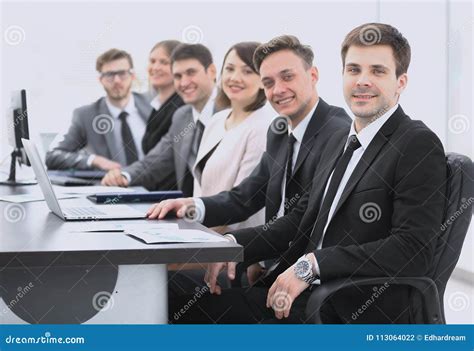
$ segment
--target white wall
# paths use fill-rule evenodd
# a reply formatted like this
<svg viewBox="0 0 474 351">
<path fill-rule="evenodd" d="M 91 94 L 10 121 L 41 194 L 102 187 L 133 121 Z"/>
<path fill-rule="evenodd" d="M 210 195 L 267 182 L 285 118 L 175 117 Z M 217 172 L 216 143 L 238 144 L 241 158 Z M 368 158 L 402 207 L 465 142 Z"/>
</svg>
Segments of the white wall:
<svg viewBox="0 0 474 351">
<path fill-rule="evenodd" d="M 9 90 L 26 87 L 29 97 L 30 132 L 33 137 L 40 132 L 64 132 L 69 125 L 72 109 L 95 100 L 103 94 L 95 70 L 95 58 L 110 47 L 117 47 L 129 51 L 134 59 L 139 78 L 138 91 L 146 90 L 146 65 L 148 52 L 155 42 L 166 39 L 198 39 L 210 48 L 219 67 L 229 45 L 246 40 L 266 41 L 277 35 L 286 33 L 295 35 L 314 49 L 321 78 L 318 87 L 321 96 L 331 103 L 345 107 L 341 91 L 341 65 L 339 49 L 345 34 L 356 25 L 372 21 L 382 21 L 396 26 L 408 39 L 412 48 L 412 61 L 409 71 L 409 85 L 401 99 L 402 106 L 412 118 L 422 120 L 437 133 L 447 150 L 463 153 L 473 157 L 472 88 L 472 31 L 474 24 L 471 1 L 424 1 L 414 2 L 372 1 L 261 2 L 257 3 L 224 1 L 218 2 L 118 2 L 108 1 L 86 2 L 3 2 L 1 18 L 2 39 L 0 64 L 1 68 L 0 113 L 3 114 L 9 102 Z M 9 150 L 5 143 L 5 126 L 2 124 L 0 161 L 4 159 Z M 460 263 L 465 269 L 473 270 L 472 260 L 464 253 Z"/>
</svg>

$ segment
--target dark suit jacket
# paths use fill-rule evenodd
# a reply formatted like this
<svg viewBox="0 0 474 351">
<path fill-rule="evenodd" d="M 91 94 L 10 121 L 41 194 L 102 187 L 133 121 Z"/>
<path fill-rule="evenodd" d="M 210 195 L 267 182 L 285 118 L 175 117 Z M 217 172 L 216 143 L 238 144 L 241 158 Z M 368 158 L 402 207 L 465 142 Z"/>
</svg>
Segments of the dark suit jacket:
<svg viewBox="0 0 474 351">
<path fill-rule="evenodd" d="M 411 120 L 399 107 L 378 132 L 366 150 L 350 178 L 327 228 L 321 250 L 313 250 L 319 264 L 322 284 L 332 279 L 355 276 L 423 276 L 428 272 L 433 259 L 437 238 L 443 216 L 444 200 L 444 183 L 446 179 L 445 157 L 443 147 L 436 135 L 421 122 Z M 271 284 L 277 276 L 291 265 L 310 248 L 314 249 L 323 233 L 314 233 L 310 244 L 310 236 L 318 214 L 326 184 L 338 158 L 342 153 L 348 135 L 341 132 L 335 134 L 322 156 L 313 180 L 313 188 L 291 213 L 268 226 L 267 231 L 244 232 L 236 235 L 237 241 L 245 247 L 244 258 L 253 262 L 269 258 L 281 258 L 277 269 L 262 281 L 267 285 Z M 408 288 L 392 286 L 374 303 L 378 308 L 372 307 L 364 314 L 365 322 L 378 322 L 370 317 L 381 310 L 394 317 L 411 312 L 410 308 L 406 309 L 410 292 Z M 350 321 L 350 315 L 368 299 L 374 291 L 371 287 L 363 290 L 343 292 L 333 299 L 335 308 L 343 319 Z M 409 317 L 395 321 L 409 321 Z"/>
<path fill-rule="evenodd" d="M 142 140 L 142 148 L 144 153 L 147 154 L 161 139 L 168 131 L 171 125 L 173 115 L 176 110 L 184 104 L 184 103 L 180 96 L 176 93 L 174 93 L 162 104 L 158 110 L 153 109 L 148 119 L 145 133 Z"/>
<path fill-rule="evenodd" d="M 229 191 L 222 192 L 214 196 L 202 198 L 206 210 L 205 214 L 204 225 L 211 227 L 221 225 L 242 222 L 265 206 L 266 221 L 275 220 L 282 199 L 281 189 L 286 165 L 287 143 L 288 137 L 287 128 L 281 123 L 287 123 L 285 119 L 281 117 L 274 120 L 268 131 L 266 151 L 262 156 L 261 161 L 251 174 L 238 185 Z M 309 188 L 323 148 L 334 133 L 341 130 L 347 134 L 351 120 L 342 108 L 329 105 L 321 98 L 317 107 L 306 129 L 291 179 L 286 193 L 289 201 L 287 203 L 290 209 L 294 207 L 298 201 Z"/>
</svg>

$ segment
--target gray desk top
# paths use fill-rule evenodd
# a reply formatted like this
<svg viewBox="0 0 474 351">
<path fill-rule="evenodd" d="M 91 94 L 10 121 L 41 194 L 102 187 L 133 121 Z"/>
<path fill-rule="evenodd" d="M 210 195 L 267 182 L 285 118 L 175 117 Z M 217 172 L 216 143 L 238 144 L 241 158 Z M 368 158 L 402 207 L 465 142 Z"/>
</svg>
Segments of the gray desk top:
<svg viewBox="0 0 474 351">
<path fill-rule="evenodd" d="M 231 243 L 197 243 L 148 245 L 122 233 L 70 233 L 86 225 L 90 226 L 90 222 L 65 222 L 50 212 L 44 201 L 19 204 L 0 202 L 0 212 L 1 216 L 0 225 L 0 268 L 28 267 L 82 265 L 137 264 L 196 263 L 230 261 L 243 261 L 243 250 L 241 246 Z M 1 186 L 0 191 L 2 195 L 29 193 L 38 186 L 25 186 L 15 187 Z M 166 221 L 178 223 L 179 227 L 185 229 L 199 229 L 214 233 L 198 223 L 192 223 L 179 219 L 171 219 Z M 90 201 L 85 198 L 59 200 L 63 204 L 91 205 Z M 133 204 L 137 209 L 145 211 L 151 204 Z M 132 222 L 150 222 L 146 220 L 121 221 L 121 223 Z"/>
</svg>

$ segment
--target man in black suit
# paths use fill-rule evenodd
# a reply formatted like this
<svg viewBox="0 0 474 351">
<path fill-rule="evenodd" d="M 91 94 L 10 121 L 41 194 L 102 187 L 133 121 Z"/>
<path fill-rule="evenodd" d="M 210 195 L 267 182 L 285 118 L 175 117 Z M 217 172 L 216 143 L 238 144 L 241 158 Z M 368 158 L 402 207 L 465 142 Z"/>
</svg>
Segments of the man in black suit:
<svg viewBox="0 0 474 351">
<path fill-rule="evenodd" d="M 198 199 L 192 198 L 165 201 L 152 207 L 149 212 L 149 218 L 163 218 L 170 211 L 176 211 L 179 217 L 192 213 L 197 220 L 210 227 L 241 222 L 265 207 L 267 221 L 273 221 L 290 211 L 310 187 L 315 168 L 318 164 L 321 151 L 335 132 L 342 130 L 347 132 L 351 121 L 344 109 L 327 104 L 318 94 L 316 87 L 318 76 L 317 68 L 313 66 L 313 52 L 308 46 L 302 45 L 296 37 L 286 35 L 275 38 L 257 48 L 254 57 L 255 66 L 261 77 L 267 99 L 281 116 L 274 120 L 268 131 L 266 151 L 263 155 L 261 161 L 252 174 L 231 190 L 222 192 L 217 195 Z"/>
<path fill-rule="evenodd" d="M 249 289 L 220 289 L 215 278 L 221 270 L 226 269 L 230 279 L 235 275 L 235 262 L 210 264 L 206 278 L 211 292 L 220 296 L 206 295 L 182 315 L 181 309 L 189 297 L 177 298 L 170 301 L 170 321 L 175 322 L 193 322 L 250 323 L 266 321 L 275 317 L 277 321 L 300 323 L 305 321 L 304 309 L 311 289 L 332 279 L 359 276 L 423 276 L 429 270 L 433 258 L 444 205 L 443 184 L 446 178 L 444 151 L 440 140 L 422 122 L 411 120 L 397 103 L 407 83 L 407 71 L 410 60 L 410 47 L 407 40 L 391 25 L 372 23 L 358 26 L 345 37 L 341 52 L 343 64 L 344 96 L 355 117 L 349 133 L 336 133 L 324 150 L 314 176 L 312 189 L 288 215 L 267 226 L 266 231 L 260 228 L 232 233 L 229 238 L 244 246 L 244 259 L 250 262 L 271 258 L 279 258 L 277 262 L 259 282 Z M 389 286 L 372 302 L 373 292 L 383 290 L 376 287 L 346 289 L 330 298 L 322 310 L 323 321 L 331 323 L 409 323 L 414 307 L 409 302 L 411 291 L 403 286 Z M 365 305 L 364 313 L 353 319 L 353 313 Z"/>
</svg>

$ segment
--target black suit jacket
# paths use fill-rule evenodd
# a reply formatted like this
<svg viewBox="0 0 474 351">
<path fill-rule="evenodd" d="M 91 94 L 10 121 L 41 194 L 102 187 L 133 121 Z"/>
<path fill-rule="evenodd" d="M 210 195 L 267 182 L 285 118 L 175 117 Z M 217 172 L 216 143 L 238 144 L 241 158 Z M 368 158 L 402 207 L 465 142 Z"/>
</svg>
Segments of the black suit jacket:
<svg viewBox="0 0 474 351">
<path fill-rule="evenodd" d="M 437 136 L 420 121 L 413 121 L 399 107 L 381 128 L 365 151 L 349 180 L 326 231 L 321 249 L 313 250 L 319 265 L 322 284 L 332 279 L 356 276 L 422 276 L 427 273 L 432 263 L 443 214 L 444 202 L 444 184 L 446 180 L 446 167 L 443 147 Z M 267 230 L 251 233 L 237 233 L 236 240 L 245 247 L 244 258 L 253 262 L 269 258 L 280 257 L 280 262 L 276 269 L 262 281 L 268 285 L 310 248 L 315 248 L 323 233 L 314 233 L 310 244 L 310 236 L 318 214 L 326 184 L 338 158 L 342 154 L 348 133 L 336 133 L 323 154 L 315 174 L 312 189 L 291 213 L 268 226 Z M 364 316 L 364 321 L 379 322 L 377 318 L 369 319 L 381 310 L 394 321 L 409 321 L 410 307 L 406 306 L 411 293 L 407 288 L 394 286 L 389 289 L 374 303 L 378 308 L 372 306 Z M 369 298 L 374 291 L 372 287 L 363 290 L 352 290 L 343 292 L 334 298 L 333 304 L 343 319 L 350 322 L 351 314 Z M 393 318 L 408 313 L 405 319 L 393 320 Z"/>
<path fill-rule="evenodd" d="M 288 137 L 286 119 L 281 117 L 274 120 L 267 133 L 267 146 L 260 162 L 251 174 L 238 185 L 229 191 L 225 191 L 213 196 L 202 198 L 206 210 L 204 224 L 209 227 L 240 222 L 245 220 L 265 206 L 266 221 L 275 220 L 282 199 L 281 189 L 286 165 L 287 143 Z M 287 195 L 289 209 L 293 208 L 308 190 L 322 151 L 328 141 L 335 132 L 340 131 L 348 132 L 351 120 L 344 109 L 327 104 L 324 100 L 320 99 L 317 107 L 306 129 L 298 155 L 293 174 L 288 186 Z"/>
<path fill-rule="evenodd" d="M 171 125 L 173 113 L 179 108 L 184 105 L 184 103 L 180 96 L 176 93 L 174 93 L 162 104 L 158 110 L 153 109 L 147 122 L 146 130 L 142 140 L 142 148 L 144 153 L 147 154 L 161 139 L 168 131 Z"/>
</svg>

